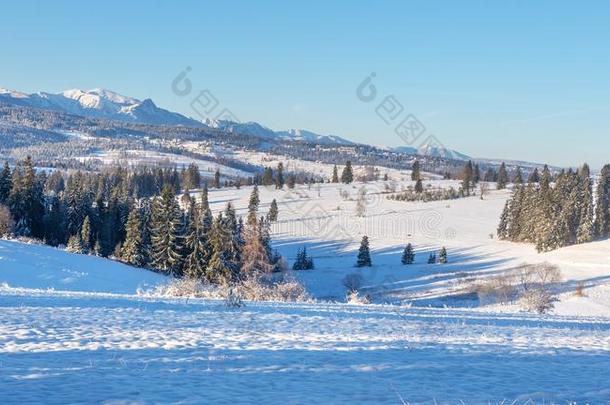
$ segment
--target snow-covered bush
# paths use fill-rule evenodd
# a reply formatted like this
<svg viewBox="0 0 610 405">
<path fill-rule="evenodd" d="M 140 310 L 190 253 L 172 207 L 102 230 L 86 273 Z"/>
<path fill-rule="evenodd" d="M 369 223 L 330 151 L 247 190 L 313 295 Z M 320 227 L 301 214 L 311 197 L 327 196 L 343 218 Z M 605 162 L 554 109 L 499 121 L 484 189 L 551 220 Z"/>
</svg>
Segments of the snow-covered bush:
<svg viewBox="0 0 610 405">
<path fill-rule="evenodd" d="M 531 312 L 537 312 L 541 314 L 549 312 L 554 306 L 554 302 L 557 300 L 552 293 L 542 288 L 534 288 L 523 292 L 520 297 L 518 303 L 523 310 Z"/>
<path fill-rule="evenodd" d="M 228 288 L 225 299 L 225 305 L 230 308 L 238 308 L 244 306 L 242 298 L 239 293 L 238 293 L 232 288 Z"/>
<path fill-rule="evenodd" d="M 358 291 L 354 290 L 353 290 L 349 292 L 348 293 L 346 299 L 349 304 L 361 305 L 370 304 L 370 297 L 367 295 L 361 295 Z"/>
<path fill-rule="evenodd" d="M 513 301 L 517 294 L 517 290 L 514 284 L 514 278 L 511 274 L 507 274 L 494 277 L 490 277 L 485 279 L 476 286 L 475 289 L 480 303 L 484 305 L 497 303 L 506 304 Z"/>
<path fill-rule="evenodd" d="M 295 279 L 285 274 L 273 278 L 261 277 L 250 277 L 234 284 L 227 286 L 203 283 L 199 280 L 187 278 L 173 279 L 166 284 L 160 285 L 149 291 L 138 291 L 140 295 L 150 296 L 181 297 L 212 299 L 221 299 L 230 306 L 242 300 L 257 301 L 303 302 L 311 299 L 303 286 Z"/>
</svg>

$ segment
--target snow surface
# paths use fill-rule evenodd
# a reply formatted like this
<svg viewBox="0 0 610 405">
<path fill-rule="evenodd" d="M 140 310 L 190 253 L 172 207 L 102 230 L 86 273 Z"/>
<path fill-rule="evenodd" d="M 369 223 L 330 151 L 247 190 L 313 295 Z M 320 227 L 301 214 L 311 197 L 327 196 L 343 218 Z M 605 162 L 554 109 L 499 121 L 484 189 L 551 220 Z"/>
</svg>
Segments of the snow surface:
<svg viewBox="0 0 610 405">
<path fill-rule="evenodd" d="M 413 185 L 406 172 L 395 171 L 387 182 L 298 186 L 293 190 L 260 187 L 261 213 L 265 213 L 274 197 L 279 204 L 279 220 L 273 226 L 274 246 L 292 263 L 297 249 L 305 245 L 315 261 L 316 270 L 295 272 L 318 302 L 298 304 L 246 303 L 246 307 L 229 309 L 223 302 L 135 295 L 137 291 L 167 280 L 161 275 L 105 259 L 69 253 L 50 247 L 0 239 L 0 403 L 275 403 L 546 404 L 601 404 L 610 402 L 610 241 L 604 240 L 537 255 L 532 245 L 498 241 L 493 235 L 509 191 L 492 191 L 482 200 L 477 197 L 426 203 L 387 200 L 386 185 L 400 190 Z M 513 305 L 481 305 L 468 291 L 469 282 L 509 271 L 521 263 L 552 262 L 560 267 L 564 280 L 557 286 L 560 297 L 552 314 L 540 315 L 521 312 Z M 218 212 L 230 201 L 244 216 L 251 187 L 210 189 L 211 210 Z M 345 305 L 344 276 L 355 273 L 362 274 L 364 291 L 376 302 L 394 305 Z M 353 267 L 361 235 L 369 235 L 374 267 L 361 269 Z M 427 253 L 447 246 L 450 264 L 426 265 Z M 401 250 L 408 241 L 416 248 L 416 264 L 407 267 L 400 264 Z M 357 194 L 363 186 L 367 191 L 366 217 L 354 218 Z M 426 179 L 424 187 L 458 187 L 455 181 Z M 585 285 L 583 297 L 573 294 L 578 283 Z"/>
</svg>

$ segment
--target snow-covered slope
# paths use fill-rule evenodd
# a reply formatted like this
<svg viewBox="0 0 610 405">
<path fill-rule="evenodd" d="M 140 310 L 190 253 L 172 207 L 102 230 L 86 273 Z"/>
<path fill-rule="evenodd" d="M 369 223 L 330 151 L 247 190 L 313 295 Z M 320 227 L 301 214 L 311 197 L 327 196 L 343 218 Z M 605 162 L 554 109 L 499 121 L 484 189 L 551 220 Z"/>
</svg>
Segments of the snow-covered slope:
<svg viewBox="0 0 610 405">
<path fill-rule="evenodd" d="M 354 145 L 354 143 L 341 137 L 333 135 L 322 135 L 309 131 L 301 129 L 292 129 L 280 131 L 275 131 L 256 122 L 248 122 L 242 123 L 220 120 L 206 120 L 206 125 L 211 127 L 220 129 L 235 133 L 248 134 L 268 139 L 276 139 L 295 140 L 308 142 L 323 145 Z"/>
<path fill-rule="evenodd" d="M 78 89 L 67 90 L 57 94 L 43 92 L 27 94 L 0 88 L 0 101 L 9 104 L 48 109 L 93 118 L 100 118 L 146 124 L 161 125 L 203 126 L 200 122 L 188 118 L 184 116 L 158 107 L 150 99 L 140 100 L 122 95 L 108 90 L 98 88 L 86 91 Z"/>
<path fill-rule="evenodd" d="M 0 240 L 0 283 L 13 287 L 36 289 L 49 289 L 71 291 L 104 292 L 113 293 L 135 294 L 138 288 L 149 288 L 166 281 L 166 277 L 147 270 L 132 267 L 113 261 L 93 256 L 74 254 L 58 249 L 42 245 L 28 244 L 16 241 Z"/>
<path fill-rule="evenodd" d="M 393 151 L 411 154 L 417 154 L 422 156 L 437 157 L 448 159 L 461 160 L 469 160 L 470 157 L 462 153 L 452 149 L 445 148 L 445 147 L 433 144 L 424 144 L 417 148 L 410 146 L 401 146 L 392 148 Z"/>
</svg>

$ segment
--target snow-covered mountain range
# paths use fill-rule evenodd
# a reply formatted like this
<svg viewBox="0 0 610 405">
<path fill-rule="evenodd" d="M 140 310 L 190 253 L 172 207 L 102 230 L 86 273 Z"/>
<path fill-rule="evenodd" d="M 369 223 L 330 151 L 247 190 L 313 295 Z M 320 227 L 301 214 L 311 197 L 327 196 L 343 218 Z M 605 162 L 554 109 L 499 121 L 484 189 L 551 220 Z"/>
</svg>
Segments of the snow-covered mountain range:
<svg viewBox="0 0 610 405">
<path fill-rule="evenodd" d="M 0 87 L 0 103 L 57 111 L 84 117 L 127 122 L 139 124 L 172 126 L 205 127 L 218 129 L 233 133 L 251 135 L 265 139 L 302 141 L 322 145 L 352 146 L 357 144 L 347 139 L 334 135 L 323 135 L 303 129 L 274 130 L 255 122 L 237 122 L 221 120 L 208 119 L 202 122 L 159 107 L 150 99 L 141 100 L 101 88 L 97 88 L 89 90 L 73 89 L 57 93 L 40 92 L 29 94 Z M 469 160 L 468 156 L 457 151 L 431 144 L 421 146 L 417 148 L 407 146 L 391 148 L 392 151 L 458 160 Z"/>
<path fill-rule="evenodd" d="M 462 160 L 466 161 L 471 159 L 469 156 L 455 150 L 446 148 L 435 144 L 423 144 L 416 148 L 409 146 L 402 146 L 391 148 L 393 151 L 411 154 L 416 154 L 424 156 L 446 158 L 444 159 Z"/>
<path fill-rule="evenodd" d="M 85 91 L 78 89 L 67 90 L 56 94 L 43 92 L 27 94 L 2 88 L 0 88 L 0 102 L 11 104 L 58 111 L 91 118 L 97 118 L 147 124 L 164 125 L 203 126 L 200 122 L 191 119 L 179 114 L 157 107 L 151 99 L 140 100 L 122 95 L 108 90 L 98 88 Z"/>
<path fill-rule="evenodd" d="M 256 122 L 249 122 L 241 123 L 229 121 L 210 120 L 206 120 L 206 123 L 209 127 L 221 129 L 229 132 L 254 135 L 263 138 L 272 139 L 296 140 L 325 145 L 354 145 L 355 143 L 341 137 L 333 135 L 321 135 L 307 130 L 299 129 L 292 129 L 279 131 L 275 131 Z"/>
</svg>

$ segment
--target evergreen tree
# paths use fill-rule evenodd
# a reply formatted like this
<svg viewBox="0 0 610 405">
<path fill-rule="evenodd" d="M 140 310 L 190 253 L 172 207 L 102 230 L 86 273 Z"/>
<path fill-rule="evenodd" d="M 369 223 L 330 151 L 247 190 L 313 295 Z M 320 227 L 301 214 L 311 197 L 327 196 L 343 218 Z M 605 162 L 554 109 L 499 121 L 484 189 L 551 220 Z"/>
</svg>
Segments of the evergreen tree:
<svg viewBox="0 0 610 405">
<path fill-rule="evenodd" d="M 249 200 L 248 209 L 247 224 L 252 226 L 256 226 L 257 219 L 258 215 L 258 210 L 260 201 L 258 187 L 257 185 L 254 185 Z"/>
<path fill-rule="evenodd" d="M 580 171 L 578 179 L 580 184 L 580 188 L 577 201 L 578 207 L 578 216 L 579 218 L 577 232 L 577 243 L 585 243 L 591 241 L 594 236 L 594 223 L 593 200 L 593 193 L 589 166 L 585 163 Z"/>
<path fill-rule="evenodd" d="M 607 164 L 603 166 L 597 184 L 594 231 L 596 237 L 607 237 L 610 232 L 610 165 Z"/>
<path fill-rule="evenodd" d="M 67 244 L 66 249 L 68 251 L 74 253 L 82 254 L 83 252 L 82 242 L 80 236 L 80 234 L 75 234 L 70 237 Z"/>
<path fill-rule="evenodd" d="M 333 170 L 331 182 L 334 183 L 339 183 L 338 170 L 336 163 L 333 167 Z"/>
<path fill-rule="evenodd" d="M 521 185 L 523 182 L 523 176 L 520 167 L 517 167 L 516 173 L 513 180 L 513 183 L 517 185 Z"/>
<path fill-rule="evenodd" d="M 370 254 L 368 237 L 366 235 L 362 238 L 358 254 L 356 266 L 359 267 L 370 267 L 372 264 Z"/>
<path fill-rule="evenodd" d="M 236 272 L 235 264 L 231 258 L 232 254 L 229 250 L 231 234 L 225 227 L 225 223 L 221 213 L 214 220 L 212 228 L 210 232 L 210 242 L 212 253 L 206 271 L 206 279 L 210 282 L 218 284 L 227 285 L 233 280 Z"/>
<path fill-rule="evenodd" d="M 498 171 L 497 184 L 497 188 L 498 190 L 505 189 L 508 182 L 508 174 L 506 170 L 506 167 L 504 162 L 503 161 Z"/>
<path fill-rule="evenodd" d="M 245 243 L 242 252 L 242 256 L 241 277 L 257 277 L 263 274 L 270 273 L 272 272 L 274 267 L 270 262 L 267 250 L 263 244 L 259 233 L 259 229 L 256 223 L 252 225 L 247 225 L 245 232 Z"/>
<path fill-rule="evenodd" d="M 273 199 L 270 205 L 270 208 L 268 213 L 267 218 L 270 222 L 276 222 L 278 217 L 278 206 L 276 200 L 277 199 Z"/>
<path fill-rule="evenodd" d="M 143 266 L 147 263 L 142 236 L 142 228 L 140 208 L 134 206 L 131 210 L 126 225 L 126 237 L 121 249 L 120 256 L 121 260 L 131 265 L 139 267 Z"/>
<path fill-rule="evenodd" d="M 293 265 L 293 270 L 309 270 L 314 268 L 313 260 L 307 253 L 306 247 L 304 246 L 298 250 L 295 261 Z"/>
<path fill-rule="evenodd" d="M 428 260 L 428 264 L 435 264 L 436 262 L 436 255 L 435 253 L 431 253 L 429 256 Z"/>
<path fill-rule="evenodd" d="M 93 247 L 91 229 L 91 224 L 89 216 L 86 216 L 81 227 L 80 233 L 80 237 L 82 248 L 84 253 L 89 253 Z"/>
<path fill-rule="evenodd" d="M 438 260 L 440 264 L 446 264 L 447 262 L 447 252 L 445 247 L 444 246 L 440 249 L 439 253 Z"/>
<path fill-rule="evenodd" d="M 413 251 L 413 248 L 410 242 L 404 248 L 401 260 L 402 264 L 406 265 L 411 264 L 414 262 L 415 255 Z"/>
<path fill-rule="evenodd" d="M 220 176 L 220 172 L 218 168 L 215 172 L 214 177 L 214 182 L 213 184 L 216 189 L 221 188 Z"/>
<path fill-rule="evenodd" d="M 421 178 L 416 181 L 415 188 L 415 192 L 419 194 L 423 192 L 423 186 Z"/>
<path fill-rule="evenodd" d="M 5 160 L 4 166 L 0 174 L 0 204 L 6 205 L 9 199 L 12 187 L 12 175 L 11 170 L 7 162 Z"/>
<path fill-rule="evenodd" d="M 420 168 L 420 164 L 418 160 L 415 160 L 412 165 L 411 172 L 411 180 L 413 181 L 417 181 L 421 179 Z"/>
<path fill-rule="evenodd" d="M 474 180 L 473 169 L 472 161 L 469 160 L 465 165 L 463 169 L 462 180 L 462 190 L 464 191 L 465 195 L 470 195 L 470 191 L 474 184 Z"/>
<path fill-rule="evenodd" d="M 152 253 L 153 265 L 158 269 L 168 274 L 179 277 L 180 273 L 182 244 L 180 234 L 182 222 L 182 215 L 176 201 L 174 191 L 171 187 L 166 185 L 163 189 L 160 197 L 156 198 L 153 203 L 152 220 Z"/>
<path fill-rule="evenodd" d="M 185 239 L 185 251 L 186 255 L 184 265 L 184 275 L 190 278 L 199 279 L 205 279 L 208 260 L 211 254 L 207 239 L 207 235 L 202 218 L 201 206 L 197 205 L 193 200 L 190 210 L 190 219 L 188 222 Z"/>
<path fill-rule="evenodd" d="M 353 182 L 353 173 L 351 161 L 347 161 L 341 175 L 341 182 L 345 184 L 349 184 Z"/>
<path fill-rule="evenodd" d="M 481 172 L 478 164 L 474 164 L 473 177 L 473 187 L 480 182 L 481 178 Z"/>
<path fill-rule="evenodd" d="M 540 176 L 538 170 L 538 168 L 533 168 L 535 169 L 531 172 L 529 177 L 528 178 L 528 183 L 539 183 L 540 181 Z"/>
<path fill-rule="evenodd" d="M 261 180 L 263 185 L 268 186 L 274 184 L 273 170 L 269 167 L 265 167 Z"/>
<path fill-rule="evenodd" d="M 284 185 L 283 165 L 283 163 L 279 162 L 277 167 L 277 171 L 275 183 L 276 189 L 282 189 Z"/>
</svg>

